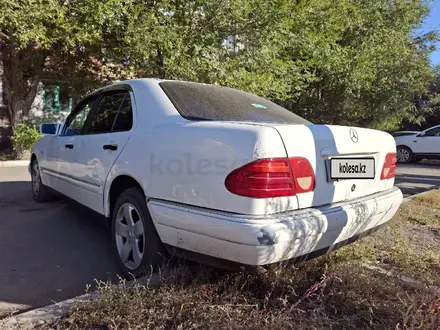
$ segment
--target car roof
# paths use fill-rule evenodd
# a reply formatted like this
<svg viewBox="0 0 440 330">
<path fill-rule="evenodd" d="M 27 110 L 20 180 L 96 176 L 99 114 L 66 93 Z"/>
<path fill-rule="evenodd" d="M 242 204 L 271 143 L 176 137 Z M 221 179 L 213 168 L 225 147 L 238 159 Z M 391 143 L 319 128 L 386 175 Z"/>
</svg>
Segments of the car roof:
<svg viewBox="0 0 440 330">
<path fill-rule="evenodd" d="M 118 86 L 125 85 L 132 85 L 136 83 L 137 82 L 149 82 L 147 83 L 155 82 L 156 84 L 165 80 L 158 78 L 139 78 L 137 79 L 132 79 L 126 80 L 116 81 L 108 85 L 103 86 L 94 90 L 90 93 L 87 95 L 91 95 L 95 93 L 98 93 L 104 90 L 111 89 Z"/>
<path fill-rule="evenodd" d="M 137 78 L 135 79 L 131 79 L 119 81 L 114 82 L 108 85 L 103 86 L 94 90 L 88 94 L 87 95 L 91 95 L 95 93 L 98 93 L 104 90 L 111 89 L 118 86 L 122 85 L 126 85 L 133 86 L 139 83 L 139 82 L 149 84 L 153 84 L 157 85 L 161 82 L 169 81 L 178 82 L 183 82 L 196 84 L 211 85 L 205 83 L 189 81 L 177 80 L 170 79 L 152 78 Z M 228 86 L 224 86 L 222 87 L 226 87 Z"/>
</svg>

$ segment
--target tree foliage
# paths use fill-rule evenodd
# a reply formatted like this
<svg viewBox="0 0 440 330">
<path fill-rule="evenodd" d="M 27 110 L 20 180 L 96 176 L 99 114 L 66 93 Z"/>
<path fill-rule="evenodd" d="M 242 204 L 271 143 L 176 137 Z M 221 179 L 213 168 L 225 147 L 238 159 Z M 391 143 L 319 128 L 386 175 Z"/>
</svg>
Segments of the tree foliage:
<svg viewBox="0 0 440 330">
<path fill-rule="evenodd" d="M 96 67 L 99 62 L 100 51 L 103 44 L 103 23 L 118 9 L 115 5 L 123 6 L 123 1 L 113 1 L 47 0 L 1 0 L 0 5 L 0 56 L 3 66 L 3 77 L 10 121 L 14 129 L 20 121 L 26 119 L 36 94 L 39 81 L 44 77 L 52 77 L 57 80 L 68 81 L 80 91 L 91 87 L 96 75 Z"/>
<path fill-rule="evenodd" d="M 295 0 L 106 0 L 31 0 L 25 1 L 3 0 L 0 4 L 0 52 L 3 62 L 12 122 L 25 118 L 34 90 L 34 85 L 44 74 L 53 73 L 71 83 L 79 95 L 103 80 L 154 76 L 163 78 L 189 80 L 237 87 L 271 99 L 314 122 L 357 125 L 391 129 L 403 120 L 418 121 L 423 113 L 413 100 L 427 95 L 427 88 L 434 76 L 429 64 L 429 55 L 438 36 L 432 32 L 418 37 L 413 33 L 429 12 L 428 3 L 418 0 Z"/>
<path fill-rule="evenodd" d="M 20 159 L 28 157 L 32 148 L 36 141 L 37 141 L 43 136 L 40 133 L 38 125 L 29 121 L 21 122 L 14 131 L 11 139 L 13 143 L 13 146 L 16 156 Z"/>
<path fill-rule="evenodd" d="M 413 122 L 405 120 L 401 123 L 401 128 L 408 130 L 423 130 L 431 127 L 440 124 L 440 64 L 434 68 L 435 77 L 430 84 L 425 92 L 415 97 L 414 102 L 418 114 L 423 114 L 423 121 L 419 121 Z"/>
</svg>

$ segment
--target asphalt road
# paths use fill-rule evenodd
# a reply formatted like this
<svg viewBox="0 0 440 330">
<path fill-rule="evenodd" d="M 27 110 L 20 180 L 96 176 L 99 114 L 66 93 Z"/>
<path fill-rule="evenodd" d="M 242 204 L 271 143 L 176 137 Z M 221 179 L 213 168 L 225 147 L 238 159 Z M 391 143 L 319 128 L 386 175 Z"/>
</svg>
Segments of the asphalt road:
<svg viewBox="0 0 440 330">
<path fill-rule="evenodd" d="M 436 161 L 423 161 L 417 164 L 399 165 L 397 169 L 397 173 L 395 183 L 402 191 L 405 196 L 416 194 L 433 188 L 440 185 L 440 161 Z"/>
<path fill-rule="evenodd" d="M 92 212 L 72 202 L 60 200 L 44 204 L 33 202 L 29 179 L 26 166 L 13 168 L 0 168 L 0 318 L 13 311 L 21 311 L 46 305 L 84 293 L 87 284 L 94 285 L 94 279 L 106 280 L 115 279 L 116 269 L 111 253 L 110 236 L 104 219 Z"/>
<path fill-rule="evenodd" d="M 0 318 L 14 311 L 21 311 L 42 306 L 79 295 L 85 292 L 86 285 L 93 284 L 95 279 L 106 280 L 116 280 L 116 268 L 112 258 L 109 231 L 103 218 L 77 204 L 63 200 L 40 204 L 33 201 L 28 174 L 25 166 L 14 168 L 0 168 Z M 440 161 L 430 163 L 400 166 L 397 171 L 396 183 L 406 195 L 420 192 L 440 184 Z"/>
</svg>

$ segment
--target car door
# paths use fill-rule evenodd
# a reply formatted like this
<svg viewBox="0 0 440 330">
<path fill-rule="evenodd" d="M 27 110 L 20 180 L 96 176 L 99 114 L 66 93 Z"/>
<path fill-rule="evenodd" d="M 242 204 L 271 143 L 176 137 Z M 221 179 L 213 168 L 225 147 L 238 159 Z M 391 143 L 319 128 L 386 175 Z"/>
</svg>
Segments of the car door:
<svg viewBox="0 0 440 330">
<path fill-rule="evenodd" d="M 417 152 L 423 154 L 440 154 L 440 126 L 438 126 L 424 131 L 422 135 L 417 138 Z"/>
<path fill-rule="evenodd" d="M 96 107 L 88 120 L 86 129 L 84 134 L 79 137 L 78 146 L 74 151 L 74 157 L 71 174 L 81 186 L 82 189 L 80 198 L 83 204 L 100 213 L 103 213 L 103 194 L 105 181 L 112 166 L 130 138 L 133 124 L 133 112 L 130 92 L 127 90 L 113 90 L 102 92 Z"/>
<path fill-rule="evenodd" d="M 78 138 L 84 131 L 88 116 L 91 112 L 96 101 L 99 95 L 90 95 L 79 103 L 67 118 L 65 123 L 58 135 L 52 137 L 46 144 L 46 156 L 44 165 L 41 169 L 42 179 L 45 184 L 67 196 L 73 198 L 78 194 L 77 189 L 77 185 L 71 174 L 74 154 L 74 150 L 78 147 L 77 142 Z"/>
</svg>

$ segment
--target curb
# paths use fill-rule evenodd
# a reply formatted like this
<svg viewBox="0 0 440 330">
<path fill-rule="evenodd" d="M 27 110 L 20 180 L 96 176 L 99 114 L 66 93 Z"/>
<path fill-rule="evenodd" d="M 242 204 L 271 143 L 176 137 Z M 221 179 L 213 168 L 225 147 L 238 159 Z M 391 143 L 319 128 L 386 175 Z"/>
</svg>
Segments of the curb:
<svg viewBox="0 0 440 330">
<path fill-rule="evenodd" d="M 5 330 L 20 330 L 33 329 L 36 327 L 55 322 L 61 318 L 66 317 L 71 311 L 73 307 L 79 304 L 86 303 L 98 297 L 100 292 L 95 291 L 90 293 L 89 293 L 49 305 L 34 309 L 15 315 L 0 320 L 0 329 Z M 165 271 L 138 278 L 136 279 L 120 283 L 120 285 L 124 285 L 128 288 L 136 284 L 138 284 L 152 288 L 158 287 L 163 281 L 165 276 L 169 276 L 173 274 L 173 271 L 169 272 Z"/>
<path fill-rule="evenodd" d="M 95 293 L 86 294 L 79 296 L 54 304 L 31 310 L 5 319 L 0 321 L 0 327 L 5 330 L 22 329 L 33 329 L 34 327 L 53 322 L 61 317 L 66 316 L 74 305 L 87 302 L 97 296 L 96 291 Z"/>
<path fill-rule="evenodd" d="M 18 167 L 24 166 L 28 166 L 30 162 L 29 160 L 14 160 L 10 161 L 0 161 L 0 168 Z"/>
</svg>

